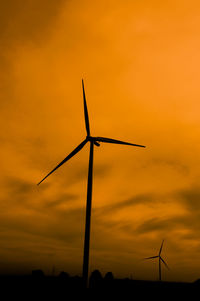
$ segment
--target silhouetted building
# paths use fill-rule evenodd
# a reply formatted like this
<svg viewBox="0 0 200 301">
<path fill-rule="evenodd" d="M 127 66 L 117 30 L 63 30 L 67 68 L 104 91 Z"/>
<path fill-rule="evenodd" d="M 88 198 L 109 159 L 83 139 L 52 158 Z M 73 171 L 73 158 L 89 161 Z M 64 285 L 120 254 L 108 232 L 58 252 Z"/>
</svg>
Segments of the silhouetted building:
<svg viewBox="0 0 200 301">
<path fill-rule="evenodd" d="M 114 277 L 112 273 L 113 272 L 107 272 L 104 277 L 104 287 L 111 288 L 113 287 L 114 283 Z"/>
<path fill-rule="evenodd" d="M 112 272 L 107 272 L 104 277 L 104 280 L 107 281 L 113 281 L 114 280 L 114 276 L 113 276 Z"/>
<path fill-rule="evenodd" d="M 89 287 L 92 288 L 96 288 L 101 287 L 103 282 L 103 278 L 99 270 L 94 270 L 91 274 L 89 281 Z"/>
<path fill-rule="evenodd" d="M 59 278 L 64 280 L 64 279 L 68 280 L 70 276 L 69 275 L 67 272 L 61 271 L 59 275 L 58 276 Z"/>
<path fill-rule="evenodd" d="M 32 270 L 32 276 L 35 278 L 40 279 L 44 277 L 44 272 L 42 270 L 38 269 L 36 270 Z"/>
</svg>

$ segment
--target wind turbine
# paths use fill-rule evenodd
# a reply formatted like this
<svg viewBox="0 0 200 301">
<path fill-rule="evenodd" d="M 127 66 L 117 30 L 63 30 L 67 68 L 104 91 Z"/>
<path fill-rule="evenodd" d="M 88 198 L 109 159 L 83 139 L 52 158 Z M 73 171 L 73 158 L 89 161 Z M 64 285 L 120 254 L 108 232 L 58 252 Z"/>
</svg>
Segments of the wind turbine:
<svg viewBox="0 0 200 301">
<path fill-rule="evenodd" d="M 84 287 L 87 287 L 88 279 L 89 257 L 90 230 L 91 213 L 92 197 L 92 191 L 93 169 L 93 158 L 94 146 L 100 146 L 100 142 L 127 145 L 139 147 L 144 147 L 146 146 L 125 142 L 109 138 L 101 137 L 95 137 L 91 136 L 90 131 L 89 119 L 87 106 L 85 92 L 84 83 L 82 79 L 83 98 L 84 110 L 85 121 L 86 133 L 87 133 L 86 137 L 68 156 L 62 161 L 51 171 L 36 185 L 38 185 L 41 183 L 50 175 L 65 163 L 79 152 L 86 144 L 88 141 L 90 144 L 89 165 L 88 172 L 87 197 L 86 211 L 85 232 L 84 246 L 83 265 L 83 283 Z"/>
<path fill-rule="evenodd" d="M 161 246 L 159 252 L 157 256 L 147 257 L 149 258 L 143 258 L 146 260 L 157 258 L 158 258 L 159 262 L 159 281 L 161 281 L 161 261 L 167 268 L 168 270 L 169 268 L 167 264 L 161 256 L 161 254 L 163 246 L 164 240 L 163 240 L 161 244 Z"/>
</svg>

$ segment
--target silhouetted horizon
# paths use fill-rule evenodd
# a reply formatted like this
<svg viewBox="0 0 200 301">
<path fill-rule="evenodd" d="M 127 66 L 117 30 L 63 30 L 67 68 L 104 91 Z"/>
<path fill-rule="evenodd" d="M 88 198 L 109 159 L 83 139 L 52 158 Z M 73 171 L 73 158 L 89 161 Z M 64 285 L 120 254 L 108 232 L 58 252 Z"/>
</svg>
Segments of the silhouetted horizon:
<svg viewBox="0 0 200 301">
<path fill-rule="evenodd" d="M 63 277 L 61 276 L 72 278 L 76 277 L 83 278 L 81 272 L 79 273 L 70 273 L 66 270 L 60 270 L 55 273 L 53 276 L 51 272 L 46 272 L 42 269 L 38 268 L 36 269 L 30 270 L 25 272 L 21 271 L 20 273 L 16 271 L 15 272 L 1 273 L 0 271 L 0 276 L 3 277 L 10 277 L 8 276 L 15 277 L 27 277 L 25 276 L 30 277 L 29 276 L 38 278 L 43 277 Z M 161 281 L 158 279 L 149 279 L 144 277 L 142 278 L 137 277 L 133 277 L 133 274 L 120 277 L 120 276 L 115 277 L 115 276 L 112 271 L 102 272 L 100 270 L 94 269 L 89 275 L 89 277 L 97 272 L 97 273 L 101 275 L 102 279 L 106 277 L 107 278 L 119 279 L 124 280 L 122 279 L 127 279 L 135 281 L 148 282 L 156 282 L 177 283 L 194 283 L 198 281 L 199 280 L 200 282 L 200 276 L 190 281 L 172 280 L 166 279 L 168 280 L 162 279 Z"/>
<path fill-rule="evenodd" d="M 95 270 L 90 273 L 88 289 L 103 289 L 110 290 L 114 292 L 121 290 L 123 291 L 129 289 L 136 297 L 137 295 L 144 296 L 154 296 L 158 294 L 164 293 L 169 296 L 174 296 L 178 295 L 179 297 L 186 294 L 190 294 L 190 298 L 200 292 L 200 278 L 193 282 L 179 282 L 142 280 L 126 278 L 116 278 L 111 271 L 102 274 L 99 270 Z M 0 275 L 0 287 L 2 291 L 9 289 L 10 291 L 17 289 L 15 293 L 16 296 L 34 290 L 34 293 L 45 293 L 46 296 L 49 296 L 53 293 L 63 297 L 69 295 L 67 290 L 86 289 L 85 285 L 84 278 L 79 276 L 70 276 L 67 272 L 63 271 L 59 272 L 58 275 L 45 275 L 41 269 L 31 271 L 33 272 L 29 275 Z"/>
</svg>

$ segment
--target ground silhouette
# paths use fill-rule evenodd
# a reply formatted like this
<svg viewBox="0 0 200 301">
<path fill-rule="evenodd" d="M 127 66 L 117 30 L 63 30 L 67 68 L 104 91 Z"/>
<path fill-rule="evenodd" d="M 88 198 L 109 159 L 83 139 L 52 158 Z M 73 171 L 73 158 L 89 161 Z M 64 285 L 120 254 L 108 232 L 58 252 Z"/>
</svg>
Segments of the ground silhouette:
<svg viewBox="0 0 200 301">
<path fill-rule="evenodd" d="M 149 298 L 161 295 L 172 297 L 176 296 L 183 297 L 187 296 L 190 297 L 200 294 L 200 279 L 199 279 L 192 283 L 156 281 L 151 281 L 137 280 L 126 278 L 123 279 L 115 278 L 111 272 L 106 273 L 104 277 L 102 275 L 99 270 L 95 270 L 90 274 L 88 289 L 95 289 L 100 291 L 109 290 L 113 292 L 119 291 L 128 292 L 134 296 L 145 296 Z M 63 271 L 56 276 L 45 276 L 42 270 L 34 270 L 31 275 L 0 275 L 0 288 L 3 295 L 3 291 L 10 292 L 15 292 L 16 295 L 27 294 L 37 294 L 35 295 L 43 294 L 46 298 L 54 295 L 58 297 L 69 297 L 69 290 L 77 293 L 85 289 L 84 282 L 81 276 L 71 276 L 67 273 Z"/>
</svg>

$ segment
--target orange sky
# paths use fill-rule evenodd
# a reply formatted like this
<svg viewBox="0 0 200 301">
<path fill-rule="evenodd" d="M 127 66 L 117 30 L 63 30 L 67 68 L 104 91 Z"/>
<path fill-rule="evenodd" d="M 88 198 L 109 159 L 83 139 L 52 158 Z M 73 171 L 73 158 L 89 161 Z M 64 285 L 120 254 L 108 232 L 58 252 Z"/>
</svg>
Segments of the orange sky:
<svg viewBox="0 0 200 301">
<path fill-rule="evenodd" d="M 158 279 L 157 266 L 155 262 L 140 261 L 144 257 L 156 255 L 163 237 L 166 241 L 163 248 L 163 255 L 170 267 L 171 271 L 163 270 L 163 280 L 193 281 L 200 276 L 200 187 L 199 183 L 200 121 L 199 117 L 200 77 L 200 6 L 199 1 L 159 1 L 151 0 L 134 1 L 130 0 L 100 1 L 78 0 L 68 1 L 10 0 L 5 2 L 1 0 L 0 5 L 0 139 L 1 143 L 0 238 L 0 272 L 28 272 L 36 268 L 42 268 L 46 274 L 51 273 L 54 265 L 57 273 L 63 269 L 72 274 L 82 274 L 83 241 L 89 145 L 37 188 L 36 183 L 40 180 L 77 145 L 85 138 L 81 81 L 84 77 L 92 135 L 104 136 L 147 145 L 146 149 L 104 144 L 94 152 L 94 178 L 90 270 L 97 269 L 104 273 L 112 270 L 115 276 L 142 279 Z"/>
</svg>

